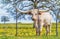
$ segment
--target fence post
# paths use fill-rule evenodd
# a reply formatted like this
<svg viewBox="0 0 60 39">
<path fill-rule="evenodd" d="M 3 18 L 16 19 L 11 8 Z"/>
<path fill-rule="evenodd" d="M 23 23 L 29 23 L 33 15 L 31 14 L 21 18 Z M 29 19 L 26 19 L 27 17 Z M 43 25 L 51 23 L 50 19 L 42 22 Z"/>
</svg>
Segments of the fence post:
<svg viewBox="0 0 60 39">
<path fill-rule="evenodd" d="M 57 16 L 57 12 L 56 14 L 56 36 L 58 36 L 58 27 Z"/>
<path fill-rule="evenodd" d="M 14 2 L 17 0 L 13 0 L 14 4 L 13 5 L 16 11 L 16 33 L 15 35 L 16 37 L 18 32 L 17 31 L 18 28 L 17 23 L 17 11 L 16 7 L 17 3 Z"/>
<path fill-rule="evenodd" d="M 17 24 L 18 26 L 17 21 L 17 8 L 16 11 L 16 37 L 18 33 L 17 30 L 18 32 L 18 28 Z"/>
</svg>

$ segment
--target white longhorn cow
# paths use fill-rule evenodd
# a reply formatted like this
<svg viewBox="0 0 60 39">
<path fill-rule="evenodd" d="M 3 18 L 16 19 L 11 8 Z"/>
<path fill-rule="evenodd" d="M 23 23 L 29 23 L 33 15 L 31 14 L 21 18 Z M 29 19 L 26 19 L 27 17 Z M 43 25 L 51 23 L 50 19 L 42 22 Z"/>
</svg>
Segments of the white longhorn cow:
<svg viewBox="0 0 60 39">
<path fill-rule="evenodd" d="M 32 15 L 32 18 L 35 24 L 34 24 L 36 29 L 38 29 L 38 25 L 39 26 L 40 32 L 41 34 L 43 26 L 46 28 L 46 33 L 47 35 L 49 31 L 50 33 L 51 27 L 51 23 L 52 17 L 49 12 L 46 11 L 48 10 L 42 10 L 44 11 L 36 9 L 25 11 L 23 11 L 17 8 L 17 11 L 24 13 L 23 14 L 27 13 L 26 14 Z M 38 30 L 36 30 L 37 33 L 35 34 L 39 35 Z M 39 20 L 39 21 L 38 22 L 38 20 Z"/>
</svg>

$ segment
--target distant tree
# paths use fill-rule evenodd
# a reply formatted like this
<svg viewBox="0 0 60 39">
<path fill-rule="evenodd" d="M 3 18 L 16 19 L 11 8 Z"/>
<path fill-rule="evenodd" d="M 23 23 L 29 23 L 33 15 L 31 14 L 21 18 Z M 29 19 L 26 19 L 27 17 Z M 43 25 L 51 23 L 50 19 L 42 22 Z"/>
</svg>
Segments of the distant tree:
<svg viewBox="0 0 60 39">
<path fill-rule="evenodd" d="M 6 16 L 2 16 L 1 18 L 1 22 L 4 22 L 4 25 L 8 20 L 9 22 L 9 18 Z"/>
</svg>

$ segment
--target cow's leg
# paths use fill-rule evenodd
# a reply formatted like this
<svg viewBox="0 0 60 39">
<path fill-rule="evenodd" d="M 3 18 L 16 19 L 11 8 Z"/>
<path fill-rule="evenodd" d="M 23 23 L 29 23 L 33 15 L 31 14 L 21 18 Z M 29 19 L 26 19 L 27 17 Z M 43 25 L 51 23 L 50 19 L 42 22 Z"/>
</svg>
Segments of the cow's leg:
<svg viewBox="0 0 60 39">
<path fill-rule="evenodd" d="M 37 26 L 36 28 L 36 35 L 39 36 L 40 34 L 40 30 Z"/>
<path fill-rule="evenodd" d="M 50 36 L 51 33 L 51 25 L 48 25 L 48 32 Z"/>
<path fill-rule="evenodd" d="M 39 36 L 40 34 L 40 32 L 38 26 L 38 21 L 34 21 L 35 25 L 34 23 L 36 30 L 36 35 Z"/>
<path fill-rule="evenodd" d="M 43 26 L 43 22 L 42 22 L 39 24 L 40 28 L 40 36 L 42 31 Z"/>
<path fill-rule="evenodd" d="M 34 21 L 33 26 L 33 28 L 36 28 L 37 24 L 36 25 L 36 21 Z"/>
<path fill-rule="evenodd" d="M 49 32 L 50 35 L 51 30 L 51 26 L 50 25 L 46 25 L 46 36 L 47 36 Z"/>
<path fill-rule="evenodd" d="M 48 34 L 48 26 L 46 24 L 45 29 L 46 27 L 46 37 Z"/>
</svg>

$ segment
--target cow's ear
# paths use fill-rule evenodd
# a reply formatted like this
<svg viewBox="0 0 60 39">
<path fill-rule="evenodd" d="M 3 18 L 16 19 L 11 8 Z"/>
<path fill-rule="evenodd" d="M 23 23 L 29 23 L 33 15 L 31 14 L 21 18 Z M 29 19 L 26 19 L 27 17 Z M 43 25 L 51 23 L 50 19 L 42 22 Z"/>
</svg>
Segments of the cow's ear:
<svg viewBox="0 0 60 39">
<path fill-rule="evenodd" d="M 30 12 L 27 14 L 31 15 L 33 13 Z"/>
<path fill-rule="evenodd" d="M 38 14 L 41 15 L 40 11 Z"/>
</svg>

